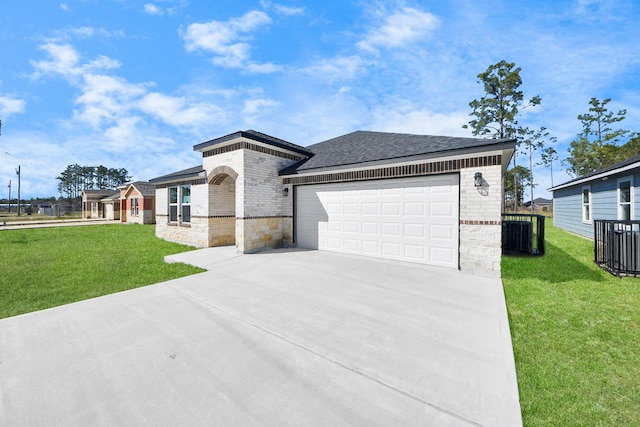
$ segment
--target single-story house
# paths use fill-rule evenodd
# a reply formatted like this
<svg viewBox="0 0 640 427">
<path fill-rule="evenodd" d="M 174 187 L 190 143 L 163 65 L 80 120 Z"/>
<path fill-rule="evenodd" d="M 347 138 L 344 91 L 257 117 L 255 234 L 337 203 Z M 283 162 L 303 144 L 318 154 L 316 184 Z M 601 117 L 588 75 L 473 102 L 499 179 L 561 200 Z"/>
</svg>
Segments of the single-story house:
<svg viewBox="0 0 640 427">
<path fill-rule="evenodd" d="M 120 200 L 121 192 L 116 192 L 100 200 L 101 204 L 102 202 L 103 218 L 109 220 L 120 220 L 120 207 L 121 205 Z"/>
<path fill-rule="evenodd" d="M 137 181 L 132 183 L 119 187 L 120 191 L 119 195 L 120 203 L 120 221 L 124 223 L 155 224 L 155 186 L 147 182 L 141 181 Z"/>
<path fill-rule="evenodd" d="M 359 131 L 305 147 L 252 130 L 240 131 L 195 145 L 193 150 L 202 153 L 202 165 L 149 180 L 156 186 L 156 234 L 160 238 L 201 247 L 233 245 L 242 253 L 254 252 L 267 247 L 297 247 L 333 251 L 455 268 L 486 275 L 500 276 L 501 218 L 503 194 L 503 175 L 514 152 L 515 140 L 452 137 Z"/>
<path fill-rule="evenodd" d="M 101 201 L 103 199 L 115 195 L 119 196 L 120 193 L 114 190 L 82 190 L 82 219 L 99 218 L 104 218 L 104 207 Z"/>
<path fill-rule="evenodd" d="M 640 187 L 634 186 L 636 182 L 640 183 L 640 156 L 635 156 L 627 160 L 582 176 L 551 188 L 553 195 L 554 225 L 567 231 L 593 239 L 594 235 L 594 229 L 593 220 L 633 220 L 640 219 Z"/>
<path fill-rule="evenodd" d="M 40 215 L 56 216 L 56 212 L 55 207 L 52 203 L 48 202 L 44 203 L 41 203 L 37 205 L 37 213 Z"/>
<path fill-rule="evenodd" d="M 553 200 L 548 199 L 544 198 L 535 198 L 533 201 L 533 205 L 534 211 L 551 211 L 553 207 Z M 524 202 L 522 207 L 529 208 L 531 207 L 531 201 Z"/>
</svg>

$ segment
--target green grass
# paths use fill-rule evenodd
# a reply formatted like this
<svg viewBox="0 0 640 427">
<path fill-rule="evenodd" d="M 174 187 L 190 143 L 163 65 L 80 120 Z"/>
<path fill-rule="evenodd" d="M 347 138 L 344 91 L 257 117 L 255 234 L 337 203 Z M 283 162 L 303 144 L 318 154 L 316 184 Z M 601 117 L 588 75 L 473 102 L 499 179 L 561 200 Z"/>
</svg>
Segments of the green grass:
<svg viewBox="0 0 640 427">
<path fill-rule="evenodd" d="M 546 254 L 542 257 L 532 258 L 503 256 L 502 271 L 515 356 L 524 426 L 640 426 L 640 278 L 628 278 L 618 279 L 593 263 L 593 242 L 567 233 L 554 227 L 547 220 L 546 229 Z"/>
<path fill-rule="evenodd" d="M 155 237 L 153 225 L 128 225 L 114 224 L 85 226 L 11 230 L 0 230 L 0 318 L 12 316 L 139 287 L 204 271 L 184 264 L 165 264 L 164 255 L 188 251 L 194 248 L 161 240 Z"/>
</svg>

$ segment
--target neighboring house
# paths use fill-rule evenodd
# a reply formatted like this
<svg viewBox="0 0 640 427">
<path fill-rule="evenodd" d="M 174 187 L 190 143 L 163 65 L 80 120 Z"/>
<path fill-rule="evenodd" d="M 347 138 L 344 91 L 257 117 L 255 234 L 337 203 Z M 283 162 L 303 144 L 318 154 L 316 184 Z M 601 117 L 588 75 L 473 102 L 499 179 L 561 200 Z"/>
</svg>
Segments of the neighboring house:
<svg viewBox="0 0 640 427">
<path fill-rule="evenodd" d="M 202 165 L 152 179 L 156 187 L 156 233 L 158 237 L 201 247 L 233 245 L 242 253 L 254 252 L 267 247 L 296 247 L 325 250 L 456 268 L 485 275 L 499 276 L 501 251 L 501 209 L 503 197 L 502 178 L 515 149 L 515 140 L 481 139 L 359 131 L 306 147 L 299 146 L 252 130 L 237 132 L 195 145 L 194 150 L 203 153 Z"/>
<path fill-rule="evenodd" d="M 551 211 L 553 207 L 553 200 L 542 198 L 537 198 L 533 200 L 533 203 L 534 211 Z M 523 207 L 528 208 L 532 207 L 531 206 L 531 201 L 530 201 L 523 203 Z"/>
<path fill-rule="evenodd" d="M 115 195 L 119 195 L 119 193 L 114 190 L 82 190 L 82 219 L 100 218 L 104 218 L 104 213 L 103 204 L 101 201 L 103 198 Z"/>
<path fill-rule="evenodd" d="M 549 190 L 553 192 L 554 209 L 554 225 L 565 230 L 593 239 L 594 235 L 593 219 L 612 220 L 633 220 L 640 219 L 640 190 L 636 185 L 640 180 L 640 156 L 636 156 L 627 160 L 556 186 Z"/>
<path fill-rule="evenodd" d="M 120 192 L 117 192 L 100 200 L 102 204 L 103 208 L 103 218 L 110 220 L 120 220 Z"/>
<path fill-rule="evenodd" d="M 120 221 L 126 223 L 154 224 L 156 220 L 155 215 L 155 186 L 147 182 L 137 181 L 132 183 L 119 187 L 120 191 L 119 196 L 121 209 L 120 210 Z"/>
<path fill-rule="evenodd" d="M 56 212 L 54 206 L 50 203 L 46 202 L 48 203 L 41 203 L 37 205 L 37 213 L 40 215 L 56 216 Z"/>
</svg>

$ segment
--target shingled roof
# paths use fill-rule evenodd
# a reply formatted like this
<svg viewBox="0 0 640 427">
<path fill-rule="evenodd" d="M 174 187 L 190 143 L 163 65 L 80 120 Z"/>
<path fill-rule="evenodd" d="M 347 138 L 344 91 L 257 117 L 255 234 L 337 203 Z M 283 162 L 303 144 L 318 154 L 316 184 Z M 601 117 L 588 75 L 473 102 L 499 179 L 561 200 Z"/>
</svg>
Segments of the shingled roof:
<svg viewBox="0 0 640 427">
<path fill-rule="evenodd" d="M 204 170 L 202 165 L 198 165 L 190 168 L 175 172 L 165 175 L 149 180 L 150 183 L 154 185 L 164 182 L 176 182 L 182 180 L 186 180 L 198 178 Z"/>
<path fill-rule="evenodd" d="M 214 139 L 198 144 L 193 147 L 194 151 L 203 151 L 208 148 L 242 137 L 252 140 L 292 151 L 307 156 L 311 155 L 311 152 L 306 148 L 275 137 L 252 130 L 247 130 L 245 131 L 240 131 Z"/>
<path fill-rule="evenodd" d="M 622 169 L 628 167 L 633 167 L 637 166 L 640 167 L 640 155 L 638 155 L 628 159 L 609 166 L 586 174 L 578 177 L 566 182 L 555 186 L 549 189 L 551 191 L 562 188 L 567 187 L 581 183 L 588 180 L 593 177 L 605 174 L 615 173 L 618 169 Z M 633 165 L 638 162 L 638 165 Z"/>
<path fill-rule="evenodd" d="M 132 183 L 128 184 L 133 186 L 145 197 L 150 197 L 155 196 L 155 185 L 145 181 L 137 181 Z"/>
<path fill-rule="evenodd" d="M 321 169 L 360 164 L 364 163 L 397 160 L 417 156 L 427 156 L 435 154 L 440 154 L 468 149 L 474 149 L 515 143 L 515 139 L 489 139 L 407 134 L 364 131 L 358 131 L 306 147 L 314 155 L 310 158 L 281 171 L 282 175 L 293 174 L 303 172 L 311 172 Z"/>
</svg>

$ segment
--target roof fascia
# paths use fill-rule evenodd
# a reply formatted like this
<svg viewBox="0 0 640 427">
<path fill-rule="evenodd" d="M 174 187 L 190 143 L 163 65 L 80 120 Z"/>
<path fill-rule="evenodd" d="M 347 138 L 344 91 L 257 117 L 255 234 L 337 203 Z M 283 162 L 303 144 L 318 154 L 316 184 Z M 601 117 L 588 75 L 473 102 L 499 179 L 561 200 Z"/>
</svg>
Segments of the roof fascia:
<svg viewBox="0 0 640 427">
<path fill-rule="evenodd" d="M 503 171 L 504 172 L 505 157 L 511 158 L 513 153 L 513 149 L 504 148 L 500 150 L 493 146 L 491 150 L 482 151 L 474 150 L 468 153 L 462 153 L 462 151 L 456 154 L 448 153 L 444 156 L 440 155 L 432 155 L 426 156 L 424 155 L 390 159 L 386 160 L 361 163 L 312 169 L 284 174 L 280 173 L 279 176 L 311 176 L 334 172 L 349 172 L 354 171 L 367 170 L 379 167 L 392 167 L 419 164 L 424 163 L 425 160 L 434 160 L 441 161 L 458 160 L 471 157 L 470 154 L 494 155 L 502 155 Z"/>
<path fill-rule="evenodd" d="M 178 175 L 162 178 L 162 177 L 150 180 L 149 182 L 154 185 L 158 185 L 172 183 L 176 183 L 188 180 L 196 179 L 201 178 L 206 178 L 206 171 L 202 170 L 201 172 L 188 174 Z"/>
<path fill-rule="evenodd" d="M 313 153 L 303 148 L 299 150 L 294 148 L 263 137 L 242 131 L 240 131 L 222 137 L 198 144 L 193 147 L 194 151 L 204 152 L 212 147 L 219 148 L 223 147 L 246 140 L 266 148 L 276 148 L 281 151 L 292 154 L 298 155 L 311 156 Z"/>
<path fill-rule="evenodd" d="M 332 171 L 353 171 L 370 169 L 374 167 L 382 166 L 386 167 L 416 164 L 422 163 L 426 160 L 434 160 L 436 159 L 440 161 L 455 160 L 471 157 L 475 155 L 502 155 L 502 168 L 504 173 L 515 150 L 515 140 L 499 144 L 495 144 L 484 146 L 450 150 L 424 154 L 384 159 L 366 162 L 322 167 L 300 171 L 293 171 L 289 173 L 279 175 L 284 176 L 292 175 L 303 176 L 314 175 Z"/>
<path fill-rule="evenodd" d="M 582 179 L 578 179 L 553 187 L 549 188 L 548 191 L 553 191 L 578 185 L 604 178 L 613 175 L 625 172 L 640 167 L 640 161 L 623 167 L 618 168 L 605 172 L 587 177 Z"/>
</svg>

